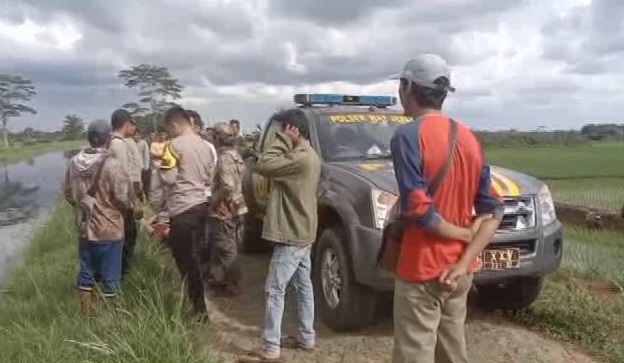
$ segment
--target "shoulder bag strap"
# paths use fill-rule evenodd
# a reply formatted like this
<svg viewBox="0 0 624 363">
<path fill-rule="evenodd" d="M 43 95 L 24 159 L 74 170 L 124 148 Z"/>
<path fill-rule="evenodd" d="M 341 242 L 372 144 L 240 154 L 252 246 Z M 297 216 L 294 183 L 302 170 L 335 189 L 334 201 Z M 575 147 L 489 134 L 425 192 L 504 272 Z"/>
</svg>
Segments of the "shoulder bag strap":
<svg viewBox="0 0 624 363">
<path fill-rule="evenodd" d="M 438 190 L 448 173 L 453 159 L 456 152 L 456 148 L 458 136 L 458 125 L 456 121 L 450 118 L 449 142 L 448 147 L 448 153 L 444 163 L 442 167 L 430 184 L 428 190 L 430 196 L 434 196 Z"/>
<path fill-rule="evenodd" d="M 96 190 L 97 185 L 100 178 L 106 162 L 109 156 L 110 155 L 105 155 L 101 164 L 95 174 L 94 179 L 90 187 L 87 192 L 87 195 L 94 197 Z"/>
</svg>

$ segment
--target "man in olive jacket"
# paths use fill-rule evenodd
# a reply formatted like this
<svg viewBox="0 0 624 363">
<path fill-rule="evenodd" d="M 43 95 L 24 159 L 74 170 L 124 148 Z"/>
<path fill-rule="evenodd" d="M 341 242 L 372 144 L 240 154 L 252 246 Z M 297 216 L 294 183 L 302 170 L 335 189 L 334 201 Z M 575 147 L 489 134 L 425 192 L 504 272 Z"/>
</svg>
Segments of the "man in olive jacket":
<svg viewBox="0 0 624 363">
<path fill-rule="evenodd" d="M 280 346 L 310 350 L 315 347 L 314 314 L 314 299 L 311 278 L 311 246 L 316 238 L 317 228 L 317 191 L 320 175 L 320 161 L 309 141 L 309 131 L 305 115 L 297 108 L 276 113 L 272 119 L 282 123 L 282 129 L 277 134 L 274 140 L 258 159 L 255 170 L 259 174 L 271 180 L 272 188 L 263 227 L 262 237 L 276 244 L 271 260 L 266 283 L 266 304 L 265 321 L 262 337 L 262 346 L 250 352 L 250 356 L 260 361 L 280 359 Z M 285 288 L 293 277 L 298 292 L 299 316 L 299 327 L 297 335 L 281 341 L 281 326 L 284 307 Z"/>
</svg>

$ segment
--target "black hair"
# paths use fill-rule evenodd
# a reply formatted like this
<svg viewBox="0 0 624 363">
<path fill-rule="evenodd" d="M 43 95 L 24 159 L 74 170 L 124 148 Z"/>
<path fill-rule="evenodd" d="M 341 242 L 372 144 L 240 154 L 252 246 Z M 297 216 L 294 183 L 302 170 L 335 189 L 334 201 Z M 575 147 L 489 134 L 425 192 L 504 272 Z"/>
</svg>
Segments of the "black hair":
<svg viewBox="0 0 624 363">
<path fill-rule="evenodd" d="M 185 109 L 179 106 L 173 106 L 166 111 L 163 117 L 164 123 L 167 124 L 178 123 L 176 122 L 186 121 L 187 123 L 191 123 L 190 117 Z"/>
<path fill-rule="evenodd" d="M 126 110 L 122 109 L 117 109 L 112 113 L 111 118 L 111 126 L 113 130 L 118 130 L 122 128 L 126 123 L 131 121 L 132 117 L 130 113 Z"/>
<path fill-rule="evenodd" d="M 421 86 L 411 82 L 412 89 L 411 93 L 417 103 L 420 107 L 440 110 L 449 92 L 444 88 L 450 86 L 450 82 L 447 77 L 440 76 L 434 82 L 434 84 L 439 85 L 441 89 L 435 89 Z M 401 78 L 401 87 L 405 92 L 411 83 L 408 80 Z"/>
<path fill-rule="evenodd" d="M 193 119 L 193 121 L 194 125 L 199 126 L 201 130 L 202 129 L 204 128 L 204 123 L 199 114 L 194 110 L 186 110 L 186 113 L 188 117 Z"/>
<path fill-rule="evenodd" d="M 303 111 L 297 108 L 293 108 L 295 109 L 280 110 L 275 113 L 272 117 L 272 119 L 282 124 L 282 127 L 292 126 L 298 129 L 300 134 L 306 139 L 309 140 L 310 138 L 309 124 L 306 116 Z"/>
<path fill-rule="evenodd" d="M 233 119 L 229 121 L 230 126 L 231 125 L 235 125 L 239 127 L 240 127 L 240 121 L 235 119 Z"/>
</svg>

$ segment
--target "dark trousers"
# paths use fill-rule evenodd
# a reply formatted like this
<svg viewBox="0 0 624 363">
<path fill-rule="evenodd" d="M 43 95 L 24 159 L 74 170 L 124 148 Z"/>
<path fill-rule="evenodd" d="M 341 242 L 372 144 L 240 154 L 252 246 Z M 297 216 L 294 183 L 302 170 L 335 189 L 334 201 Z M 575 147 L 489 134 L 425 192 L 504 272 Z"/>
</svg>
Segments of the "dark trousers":
<svg viewBox="0 0 624 363">
<path fill-rule="evenodd" d="M 207 279 L 209 271 L 210 251 L 208 246 L 206 233 L 207 215 L 207 204 L 200 204 L 170 218 L 170 222 L 169 245 L 177 267 L 186 285 L 187 293 L 190 300 L 196 313 L 202 313 L 206 312 L 206 308 L 204 300 L 204 290 L 207 284 Z"/>
<path fill-rule="evenodd" d="M 151 169 L 146 169 L 148 170 L 142 170 L 141 175 L 141 179 L 143 190 L 144 195 L 146 200 L 149 200 L 149 193 L 151 185 L 151 173 L 152 173 Z"/>
<path fill-rule="evenodd" d="M 209 222 L 211 254 L 211 282 L 214 284 L 226 285 L 240 287 L 242 280 L 242 268 L 240 264 L 239 251 L 240 245 L 242 241 L 243 227 L 243 220 L 241 216 L 228 219 L 209 218 Z"/>
<path fill-rule="evenodd" d="M 135 216 L 133 210 L 127 210 L 124 215 L 124 242 L 122 254 L 122 276 L 125 276 L 131 267 L 133 257 L 136 244 L 137 234 L 137 228 Z"/>
</svg>

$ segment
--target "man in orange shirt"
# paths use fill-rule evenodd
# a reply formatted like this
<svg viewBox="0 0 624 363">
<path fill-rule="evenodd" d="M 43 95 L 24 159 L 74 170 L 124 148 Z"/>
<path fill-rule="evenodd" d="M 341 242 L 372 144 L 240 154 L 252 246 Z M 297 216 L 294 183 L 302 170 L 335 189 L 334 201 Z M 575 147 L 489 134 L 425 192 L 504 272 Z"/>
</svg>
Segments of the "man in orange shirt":
<svg viewBox="0 0 624 363">
<path fill-rule="evenodd" d="M 405 114 L 413 117 L 414 121 L 398 128 L 391 141 L 394 167 L 399 188 L 402 218 L 406 223 L 396 274 L 394 305 L 394 324 L 395 330 L 393 363 L 468 363 L 464 328 L 467 309 L 466 303 L 479 253 L 487 246 L 497 229 L 503 214 L 503 204 L 491 187 L 489 164 L 485 162 L 481 145 L 469 128 L 450 119 L 440 111 L 448 92 L 454 91 L 450 84 L 450 70 L 445 61 L 438 56 L 430 54 L 421 54 L 408 62 L 402 72 L 393 78 L 400 80 L 399 93 Z M 430 189 L 433 180 L 445 169 L 444 178 L 433 193 Z M 473 207 L 479 217 L 473 221 Z M 450 164 L 444 167 L 450 151 Z M 451 151 L 448 144 L 455 146 Z"/>
</svg>

